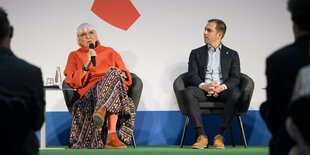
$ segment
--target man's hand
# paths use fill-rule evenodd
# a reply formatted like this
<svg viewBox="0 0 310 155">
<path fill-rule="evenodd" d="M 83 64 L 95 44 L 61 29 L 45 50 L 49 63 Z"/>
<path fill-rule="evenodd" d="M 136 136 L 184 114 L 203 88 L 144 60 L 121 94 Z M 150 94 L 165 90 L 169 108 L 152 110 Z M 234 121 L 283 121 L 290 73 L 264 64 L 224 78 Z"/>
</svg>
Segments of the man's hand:
<svg viewBox="0 0 310 155">
<path fill-rule="evenodd" d="M 215 85 L 214 91 L 216 92 L 212 95 L 217 98 L 219 96 L 219 92 L 220 94 L 224 89 L 225 91 L 225 87 L 222 85 L 216 84 L 218 85 Z"/>
<path fill-rule="evenodd" d="M 214 92 L 215 87 L 217 84 L 217 82 L 211 82 L 213 83 L 204 84 L 202 87 L 202 89 L 208 93 L 207 96 L 212 96 L 213 95 L 215 91 Z"/>
<path fill-rule="evenodd" d="M 222 85 L 217 84 L 214 89 L 214 91 L 218 94 L 224 90 L 225 90 L 225 87 Z"/>
<path fill-rule="evenodd" d="M 217 98 L 219 96 L 218 93 L 217 94 L 216 92 L 212 95 Z"/>
<path fill-rule="evenodd" d="M 209 83 L 202 86 L 202 89 L 208 93 L 207 96 L 211 96 L 218 97 L 220 92 L 223 92 L 221 91 L 225 90 L 224 86 L 219 84 L 216 82 L 211 82 L 213 83 Z"/>
</svg>

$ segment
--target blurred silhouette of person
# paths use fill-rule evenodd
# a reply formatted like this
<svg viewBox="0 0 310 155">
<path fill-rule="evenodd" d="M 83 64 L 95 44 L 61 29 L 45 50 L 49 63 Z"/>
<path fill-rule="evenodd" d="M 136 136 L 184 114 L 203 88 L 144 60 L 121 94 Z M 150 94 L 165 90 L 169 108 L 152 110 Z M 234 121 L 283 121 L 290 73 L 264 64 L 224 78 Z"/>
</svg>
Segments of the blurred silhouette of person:
<svg viewBox="0 0 310 155">
<path fill-rule="evenodd" d="M 293 141 L 297 143 L 291 149 L 289 153 L 291 155 L 310 155 L 310 131 L 310 112 L 309 114 L 310 108 L 310 65 L 309 65 L 302 67 L 299 71 L 297 75 L 293 93 L 292 97 L 292 101 L 288 104 L 289 115 L 286 120 L 285 125 L 287 131 L 289 135 L 293 140 Z M 310 54 L 310 50 L 309 48 L 309 52 Z M 310 57 L 309 60 L 310 62 Z"/>
<path fill-rule="evenodd" d="M 26 109 L 22 116 L 18 111 L 13 109 L 14 113 L 13 113 L 6 117 L 9 121 L 13 121 L 12 119 L 17 117 L 17 122 L 9 123 L 13 125 L 11 128 L 13 129 L 9 132 L 13 134 L 6 135 L 13 140 L 14 144 L 1 145 L 1 153 L 30 155 L 37 155 L 39 146 L 38 139 L 34 132 L 40 129 L 44 121 L 44 105 L 45 107 L 44 94 L 43 83 L 41 71 L 39 68 L 34 66 L 19 58 L 14 55 L 10 48 L 10 44 L 13 33 L 13 27 L 11 26 L 7 17 L 7 13 L 0 7 L 0 63 L 1 61 L 0 70 L 0 95 L 5 97 L 12 98 L 17 97 L 23 100 L 26 105 Z M 1 126 L 1 130 L 6 126 Z M 9 151 L 4 153 L 3 150 Z M 2 144 L 7 142 L 3 141 Z"/>
<path fill-rule="evenodd" d="M 279 154 L 283 155 L 288 153 L 291 148 L 295 143 L 289 136 L 285 128 L 285 123 L 288 113 L 288 104 L 291 100 L 293 92 L 296 76 L 300 68 L 308 64 L 309 64 L 309 52 L 310 30 L 310 0 L 288 0 L 288 9 L 291 14 L 291 18 L 293 22 L 293 30 L 295 38 L 295 42 L 275 52 L 270 56 L 266 60 L 267 94 L 267 100 L 260 106 L 260 112 L 268 127 L 272 135 L 272 137 L 269 143 L 270 151 L 270 155 Z"/>
</svg>

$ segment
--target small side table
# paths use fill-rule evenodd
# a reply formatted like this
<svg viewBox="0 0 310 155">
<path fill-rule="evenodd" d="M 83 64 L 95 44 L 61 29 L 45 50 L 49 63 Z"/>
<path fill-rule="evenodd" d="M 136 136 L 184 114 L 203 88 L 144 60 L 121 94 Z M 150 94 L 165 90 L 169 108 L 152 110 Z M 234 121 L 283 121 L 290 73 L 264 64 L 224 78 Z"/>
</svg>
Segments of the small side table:
<svg viewBox="0 0 310 155">
<path fill-rule="evenodd" d="M 52 149 L 61 150 L 66 149 L 64 148 L 49 148 L 51 147 L 47 148 L 46 145 L 46 123 L 44 120 L 44 124 L 43 122 L 40 132 L 40 150 Z M 57 90 L 55 91 L 61 90 L 59 91 L 65 90 L 58 87 L 60 86 L 56 85 L 51 85 L 53 86 L 44 86 L 44 92 L 45 92 L 44 96 L 45 98 L 46 91 L 53 90 Z M 46 108 L 44 108 L 44 118 L 46 121 L 45 117 L 46 119 Z M 74 89 L 64 89 L 67 90 L 76 90 Z"/>
</svg>

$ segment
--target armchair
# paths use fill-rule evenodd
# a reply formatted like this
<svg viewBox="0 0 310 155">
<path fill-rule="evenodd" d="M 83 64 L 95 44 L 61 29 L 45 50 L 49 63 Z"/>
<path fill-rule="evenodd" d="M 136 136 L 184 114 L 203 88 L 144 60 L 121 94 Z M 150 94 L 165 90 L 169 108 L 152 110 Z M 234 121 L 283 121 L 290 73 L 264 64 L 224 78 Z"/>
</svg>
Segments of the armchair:
<svg viewBox="0 0 310 155">
<path fill-rule="evenodd" d="M 241 118 L 241 115 L 246 114 L 248 110 L 252 96 L 254 88 L 254 82 L 250 77 L 245 74 L 241 73 L 241 77 L 239 87 L 241 91 L 241 95 L 239 101 L 238 101 L 240 106 L 239 109 L 238 113 L 236 115 L 238 119 L 239 126 L 242 134 L 245 148 L 247 148 L 247 143 Z M 184 103 L 185 101 L 184 94 L 184 90 L 188 85 L 187 81 L 188 77 L 188 73 L 184 73 L 177 77 L 173 84 L 173 86 L 176 97 L 180 111 L 183 115 L 186 115 L 186 119 L 184 125 L 180 147 L 182 148 L 188 125 L 189 121 L 189 118 L 186 113 L 186 108 Z M 224 107 L 224 103 L 222 102 L 206 101 L 208 102 L 200 102 L 200 107 L 202 116 L 203 115 L 221 115 L 223 112 Z M 233 147 L 234 145 L 235 147 L 233 134 L 232 130 L 232 126 L 230 126 L 230 131 L 232 143 Z"/>
<path fill-rule="evenodd" d="M 136 110 L 137 110 L 139 103 L 143 87 L 143 85 L 142 81 L 136 74 L 132 73 L 131 72 L 132 80 L 132 84 L 129 88 L 128 92 L 128 96 L 132 99 L 135 105 Z M 62 87 L 66 105 L 71 115 L 72 113 L 72 107 L 74 103 L 78 98 L 76 94 L 77 93 L 70 85 L 63 81 Z M 134 148 L 136 148 L 136 145 L 134 135 L 132 135 L 132 140 Z"/>
</svg>

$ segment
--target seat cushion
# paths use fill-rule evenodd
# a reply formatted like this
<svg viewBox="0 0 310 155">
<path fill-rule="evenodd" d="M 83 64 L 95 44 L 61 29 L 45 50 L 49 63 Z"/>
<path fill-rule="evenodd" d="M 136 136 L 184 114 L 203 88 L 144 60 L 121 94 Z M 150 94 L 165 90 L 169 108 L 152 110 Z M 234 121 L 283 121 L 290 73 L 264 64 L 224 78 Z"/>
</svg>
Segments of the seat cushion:
<svg viewBox="0 0 310 155">
<path fill-rule="evenodd" d="M 222 102 L 216 101 L 210 102 L 210 101 L 208 102 L 201 102 L 199 103 L 201 108 L 200 110 L 202 115 L 219 115 L 223 113 L 224 109 L 224 103 Z"/>
<path fill-rule="evenodd" d="M 202 109 L 206 109 L 204 108 L 210 109 L 208 108 L 216 109 L 220 109 L 224 108 L 224 103 L 222 102 L 217 102 L 213 101 L 215 102 L 201 102 L 199 103 L 201 108 Z"/>
</svg>

